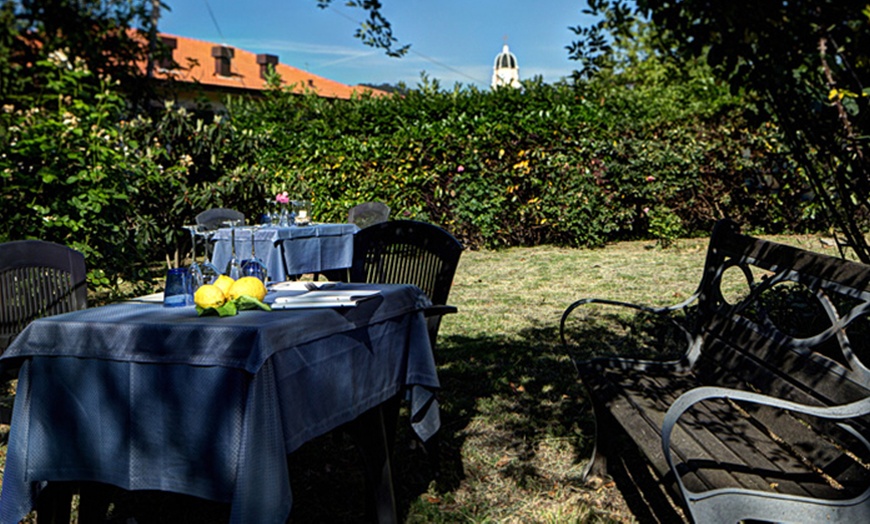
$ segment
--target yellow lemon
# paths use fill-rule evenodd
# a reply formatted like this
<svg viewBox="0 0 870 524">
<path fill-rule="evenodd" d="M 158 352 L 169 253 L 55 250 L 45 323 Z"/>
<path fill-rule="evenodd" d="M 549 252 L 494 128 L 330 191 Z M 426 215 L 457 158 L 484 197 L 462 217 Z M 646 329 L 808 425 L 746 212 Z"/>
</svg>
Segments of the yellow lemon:
<svg viewBox="0 0 870 524">
<path fill-rule="evenodd" d="M 235 281 L 234 279 L 226 275 L 220 275 L 214 283 L 214 285 L 218 287 L 225 295 L 228 295 L 229 290 Z"/>
<path fill-rule="evenodd" d="M 218 286 L 211 284 L 206 284 L 199 287 L 194 294 L 194 301 L 196 305 L 204 309 L 221 307 L 226 301 L 226 297 L 223 291 Z"/>
<path fill-rule="evenodd" d="M 248 276 L 239 279 L 233 283 L 229 290 L 228 295 L 230 299 L 235 299 L 242 295 L 246 295 L 255 298 L 260 301 L 264 300 L 266 293 L 266 288 L 262 281 L 256 277 Z"/>
</svg>

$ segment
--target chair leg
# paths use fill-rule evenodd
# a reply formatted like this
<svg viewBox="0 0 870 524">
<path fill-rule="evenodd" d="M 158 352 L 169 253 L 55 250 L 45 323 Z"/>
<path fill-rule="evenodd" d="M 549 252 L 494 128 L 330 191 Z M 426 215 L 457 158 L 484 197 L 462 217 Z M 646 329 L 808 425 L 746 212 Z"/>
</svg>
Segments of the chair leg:
<svg viewBox="0 0 870 524">
<path fill-rule="evenodd" d="M 92 482 L 75 483 L 71 482 L 49 482 L 40 493 L 36 504 L 37 524 L 67 524 L 71 522 L 72 497 L 77 487 L 80 495 L 78 507 L 78 523 L 86 523 L 103 522 L 106 517 L 111 500 L 110 487 L 103 484 Z"/>
</svg>

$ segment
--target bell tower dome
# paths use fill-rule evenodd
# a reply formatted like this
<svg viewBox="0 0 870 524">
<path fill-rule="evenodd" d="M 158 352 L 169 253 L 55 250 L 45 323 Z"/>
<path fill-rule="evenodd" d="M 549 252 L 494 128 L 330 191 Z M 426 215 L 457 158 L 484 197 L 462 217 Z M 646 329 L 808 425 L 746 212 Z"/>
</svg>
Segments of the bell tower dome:
<svg viewBox="0 0 870 524">
<path fill-rule="evenodd" d="M 491 87 L 494 89 L 501 87 L 510 87 L 517 88 L 521 87 L 519 80 L 519 69 L 517 60 L 514 54 L 510 52 L 508 45 L 505 42 L 502 52 L 497 55 L 494 62 L 492 81 Z"/>
</svg>

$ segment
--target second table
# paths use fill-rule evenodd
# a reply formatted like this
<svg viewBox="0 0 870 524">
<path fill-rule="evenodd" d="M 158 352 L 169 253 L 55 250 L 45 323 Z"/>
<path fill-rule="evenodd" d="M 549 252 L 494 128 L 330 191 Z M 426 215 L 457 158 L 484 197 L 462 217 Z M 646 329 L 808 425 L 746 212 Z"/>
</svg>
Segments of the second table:
<svg viewBox="0 0 870 524">
<path fill-rule="evenodd" d="M 265 262 L 271 282 L 282 281 L 299 275 L 347 268 L 351 266 L 353 254 L 353 236 L 359 229 L 357 225 L 345 223 L 322 223 L 303 226 L 280 227 L 276 226 L 253 227 L 247 226 L 235 228 L 235 246 L 237 258 L 241 261 L 251 258 L 251 242 L 253 237 L 255 254 Z M 231 242 L 232 232 L 230 228 L 222 228 L 216 232 L 213 239 L 215 243 L 212 261 L 219 271 L 223 271 L 230 259 L 232 252 Z"/>
</svg>

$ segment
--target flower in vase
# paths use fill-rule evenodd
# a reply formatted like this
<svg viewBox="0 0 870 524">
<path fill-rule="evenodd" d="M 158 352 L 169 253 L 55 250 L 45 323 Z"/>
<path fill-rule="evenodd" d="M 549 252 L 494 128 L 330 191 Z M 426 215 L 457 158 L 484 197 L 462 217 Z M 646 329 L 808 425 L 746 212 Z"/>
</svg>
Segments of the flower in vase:
<svg viewBox="0 0 870 524">
<path fill-rule="evenodd" d="M 289 197 L 288 192 L 284 191 L 284 192 L 277 194 L 275 198 L 275 201 L 280 204 L 289 204 L 290 200 Z"/>
</svg>

